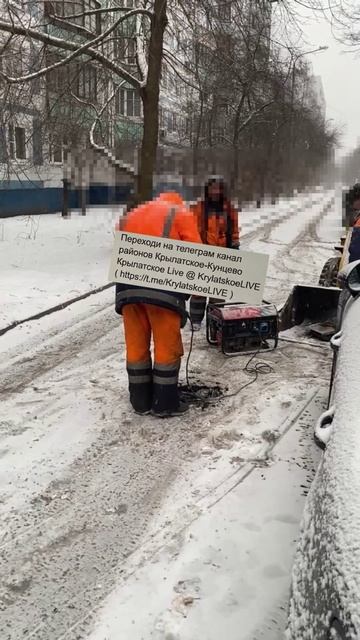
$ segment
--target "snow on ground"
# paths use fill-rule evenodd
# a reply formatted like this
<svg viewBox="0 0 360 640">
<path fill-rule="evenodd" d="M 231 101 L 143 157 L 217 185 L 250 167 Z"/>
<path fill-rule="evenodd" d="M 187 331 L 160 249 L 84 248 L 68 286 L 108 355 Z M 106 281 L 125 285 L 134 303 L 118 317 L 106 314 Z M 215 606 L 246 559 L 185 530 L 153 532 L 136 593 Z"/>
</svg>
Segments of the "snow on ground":
<svg viewBox="0 0 360 640">
<path fill-rule="evenodd" d="M 298 213 L 305 208 L 310 207 L 319 202 L 323 201 L 324 195 L 323 190 L 319 192 L 311 193 L 298 194 L 292 198 L 281 197 L 275 204 L 271 204 L 269 201 L 265 201 L 260 208 L 250 207 L 241 211 L 240 216 L 241 231 L 242 235 L 247 235 L 269 223 L 278 222 L 285 218 Z"/>
<path fill-rule="evenodd" d="M 114 234 L 115 223 L 120 213 L 121 207 L 89 209 L 86 217 L 75 211 L 68 220 L 57 214 L 8 218 L 0 221 L 0 297 L 3 303 L 0 312 L 0 329 L 15 321 L 24 319 L 107 283 L 109 264 Z M 267 225 L 272 225 L 290 217 L 299 219 L 300 229 L 302 224 L 301 218 L 298 213 L 324 200 L 324 194 L 320 192 L 315 194 L 301 194 L 293 199 L 281 199 L 275 205 L 265 204 L 259 209 L 249 208 L 240 213 L 240 223 L 242 227 L 242 237 L 253 233 Z"/>
<path fill-rule="evenodd" d="M 0 366 L 2 409 L 0 420 L 0 457 L 6 454 L 9 465 L 0 465 L 0 485 L 1 489 L 0 514 L 7 513 L 26 504 L 47 487 L 53 478 L 61 474 L 90 444 L 96 436 L 94 429 L 97 420 L 101 421 L 102 411 L 101 403 L 92 400 L 93 381 L 89 377 L 89 364 L 81 365 L 81 349 L 77 352 L 72 343 L 74 333 L 79 341 L 92 325 L 86 341 L 89 346 L 106 338 L 108 332 L 103 328 L 105 320 L 112 329 L 118 324 L 115 317 L 108 320 L 109 306 L 113 307 L 113 295 L 109 301 L 109 292 L 102 292 L 93 300 L 82 301 L 60 312 L 54 325 L 54 316 L 49 316 L 42 322 L 37 323 L 37 331 L 31 340 L 31 335 L 36 326 L 33 322 L 7 334 L 3 341 L 6 345 Z M 77 362 L 70 372 L 61 365 L 74 351 Z M 37 384 L 37 376 L 41 377 L 54 366 L 56 358 L 56 375 L 47 376 L 46 382 Z M 22 348 L 11 357 L 14 347 L 23 344 L 28 336 L 25 356 Z M 46 332 L 46 325 L 54 330 Z M 95 359 L 95 369 L 98 364 Z"/>
<path fill-rule="evenodd" d="M 318 455 L 309 438 L 314 418 L 322 404 L 320 397 L 313 391 L 306 396 L 299 411 L 302 418 L 295 429 L 289 430 L 290 424 L 282 425 L 282 439 L 264 463 L 238 465 L 229 484 L 221 484 L 194 504 L 187 504 L 187 512 L 172 517 L 172 526 L 167 536 L 151 538 L 130 562 L 121 584 L 109 598 L 93 633 L 89 636 L 89 640 L 164 640 L 215 640 L 219 638 L 250 640 L 278 640 L 285 625 L 290 572 L 293 558 L 293 541 L 297 534 L 305 497 L 318 460 Z M 176 498 L 173 493 L 162 509 L 162 517 L 168 521 Z M 163 523 L 157 529 L 162 531 Z"/>
<path fill-rule="evenodd" d="M 160 532 L 169 547 L 176 546 L 179 525 L 183 528 L 226 492 L 233 489 L 247 464 L 275 464 L 276 460 L 266 455 L 270 443 L 274 442 L 306 403 L 315 385 L 326 387 L 329 356 L 327 349 L 321 348 L 315 354 L 309 349 L 283 342 L 277 351 L 262 357 L 274 367 L 274 372 L 229 400 L 220 402 L 205 412 L 193 408 L 185 418 L 166 421 L 135 417 L 128 407 L 124 356 L 116 320 L 106 319 L 106 311 L 99 310 L 98 318 L 84 314 L 72 327 L 47 340 L 45 334 L 43 345 L 14 358 L 2 370 L 2 406 L 7 420 L 1 426 L 1 463 L 10 471 L 1 478 L 0 596 L 6 606 L 0 613 L 0 627 L 10 630 L 3 640 L 16 640 L 28 630 L 39 640 L 56 640 L 86 637 L 87 623 L 96 621 L 96 609 L 116 585 L 124 571 L 130 571 L 133 552 L 141 551 L 143 566 L 152 565 L 152 553 L 147 554 L 147 541 Z M 190 369 L 192 378 L 211 382 L 227 380 L 231 394 L 249 380 L 242 370 L 244 359 L 231 360 L 220 357 L 216 350 L 209 350 L 202 335 L 198 337 Z M 255 509 L 256 489 L 248 494 L 250 503 L 238 504 L 237 509 L 246 525 L 250 508 Z M 218 577 L 221 582 L 233 581 L 225 565 L 220 566 Z M 255 597 L 261 612 L 266 591 L 263 584 Z M 211 618 L 212 600 L 203 593 L 203 605 Z M 272 529 L 266 528 L 266 519 L 262 527 L 271 544 Z M 210 528 L 207 534 L 208 545 L 215 545 Z M 263 561 L 260 553 L 254 579 Z M 293 544 L 294 532 L 291 528 L 288 546 Z M 241 599 L 247 598 L 243 589 L 237 596 Z M 247 550 L 248 540 L 245 535 L 242 545 Z M 248 578 L 251 573 L 251 564 L 246 564 Z"/>
<path fill-rule="evenodd" d="M 115 222 L 119 214 L 119 208 L 96 208 L 89 210 L 85 217 L 75 211 L 68 220 L 59 214 L 5 218 L 0 221 L 0 297 L 2 304 L 0 311 L 0 328 L 17 320 L 21 320 L 106 283 L 113 238 Z"/>
<path fill-rule="evenodd" d="M 329 243 L 332 247 L 334 241 L 338 244 L 342 235 L 343 235 L 345 231 L 342 225 L 342 193 L 341 189 L 337 188 L 334 195 L 335 201 L 335 206 L 330 209 L 320 222 L 316 230 L 317 239 L 323 243 Z"/>
<path fill-rule="evenodd" d="M 231 398 L 218 401 L 204 411 L 193 407 L 185 418 L 163 421 L 135 416 L 129 408 L 121 321 L 113 312 L 113 291 L 106 291 L 40 320 L 22 325 L 1 337 L 0 391 L 3 405 L 0 421 L 1 490 L 0 497 L 0 628 L 6 629 L 1 640 L 17 640 L 24 635 L 41 640 L 85 638 L 96 625 L 96 640 L 166 640 L 216 640 L 225 616 L 229 616 L 228 640 L 270 639 L 267 624 L 273 625 L 274 640 L 280 637 L 289 586 L 291 561 L 303 499 L 301 486 L 312 474 L 311 434 L 313 419 L 307 413 L 307 401 L 317 392 L 311 413 L 320 411 L 328 383 L 330 356 L 327 347 L 281 342 L 278 349 L 261 356 L 274 370 L 240 392 L 250 378 L 243 370 L 247 358 L 227 359 L 207 345 L 204 335 L 196 334 L 190 365 L 191 380 L 209 384 L 226 383 Z M 246 248 L 271 252 L 267 295 L 279 300 L 288 294 L 290 282 L 305 278 L 317 281 L 320 260 L 331 255 L 331 248 L 320 243 L 315 233 L 332 193 L 301 196 L 243 240 Z M 97 619 L 97 609 L 108 595 L 111 603 Z M 101 259 L 108 269 L 105 232 Z M 190 332 L 184 329 L 185 352 L 189 348 Z M 183 595 L 195 600 L 184 605 Z M 120 628 L 116 611 L 123 615 Z M 200 596 L 190 590 L 200 587 Z M 303 446 L 307 455 L 298 455 Z M 273 615 L 278 622 L 268 622 Z"/>
<path fill-rule="evenodd" d="M 269 267 L 265 292 L 265 298 L 280 306 L 285 301 L 293 286 L 297 284 L 317 285 L 323 265 L 327 259 L 333 255 L 333 245 L 338 242 L 342 233 L 341 227 L 338 221 L 341 220 L 341 212 L 336 208 L 333 191 L 325 192 L 321 194 L 317 193 L 308 198 L 296 216 L 272 226 L 269 232 L 258 238 L 250 241 L 249 248 L 260 253 L 266 253 L 270 256 Z M 323 242 L 319 235 L 324 227 L 327 221 L 331 224 L 332 232 L 332 242 Z"/>
</svg>

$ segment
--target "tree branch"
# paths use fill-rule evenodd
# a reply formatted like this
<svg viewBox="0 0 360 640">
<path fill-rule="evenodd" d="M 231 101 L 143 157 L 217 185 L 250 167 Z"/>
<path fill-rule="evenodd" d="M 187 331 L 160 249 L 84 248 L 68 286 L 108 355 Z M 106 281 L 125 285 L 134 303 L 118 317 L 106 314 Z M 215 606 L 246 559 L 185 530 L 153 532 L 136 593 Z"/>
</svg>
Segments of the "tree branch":
<svg viewBox="0 0 360 640">
<path fill-rule="evenodd" d="M 89 36 L 93 37 L 93 33 L 88 29 L 87 28 L 82 26 L 75 23 L 70 23 L 73 28 L 77 30 L 75 31 L 80 35 Z M 51 14 L 47 17 L 56 21 L 56 25 L 60 26 L 64 26 L 66 28 L 69 24 L 69 20 L 62 17 L 58 16 L 55 14 Z"/>
<path fill-rule="evenodd" d="M 145 48 L 144 40 L 139 31 L 136 35 L 136 57 L 138 69 L 140 73 L 143 83 L 146 80 L 148 72 L 148 67 L 146 59 Z"/>
<path fill-rule="evenodd" d="M 179 71 L 176 68 L 173 62 L 172 57 L 167 54 L 164 54 L 164 58 L 177 76 L 178 78 L 188 86 L 198 92 L 202 90 L 198 87 L 197 87 L 181 75 Z"/>
<path fill-rule="evenodd" d="M 37 41 L 56 47 L 73 51 L 73 53 L 49 68 L 42 69 L 32 74 L 16 78 L 14 78 L 1 74 L 10 84 L 19 83 L 29 81 L 44 75 L 50 70 L 64 65 L 80 55 L 84 54 L 95 60 L 117 75 L 121 77 L 138 90 L 144 85 L 137 78 L 128 72 L 119 65 L 111 61 L 101 53 L 92 48 L 101 42 L 110 34 L 126 19 L 131 15 L 138 15 L 141 10 L 135 9 L 120 18 L 104 32 L 90 42 L 80 46 L 66 40 L 52 36 L 39 32 L 35 29 L 27 28 L 0 20 L 0 29 L 9 33 L 17 35 L 23 35 Z"/>
<path fill-rule="evenodd" d="M 141 14 L 148 16 L 151 20 L 153 17 L 153 13 L 149 10 L 144 8 L 130 9 L 123 7 L 111 7 L 109 8 L 102 8 L 91 10 L 86 11 L 78 14 L 73 14 L 65 17 L 68 19 L 73 19 L 81 17 L 95 15 L 104 13 L 108 13 L 121 12 L 125 13 L 124 19 L 125 19 L 132 15 Z M 56 13 L 51 16 L 57 18 Z"/>
<path fill-rule="evenodd" d="M 238 129 L 238 134 L 240 134 L 248 125 L 255 116 L 256 116 L 268 107 L 272 105 L 276 101 L 272 100 L 271 100 L 249 114 L 249 115 L 245 120 L 240 126 Z"/>
</svg>

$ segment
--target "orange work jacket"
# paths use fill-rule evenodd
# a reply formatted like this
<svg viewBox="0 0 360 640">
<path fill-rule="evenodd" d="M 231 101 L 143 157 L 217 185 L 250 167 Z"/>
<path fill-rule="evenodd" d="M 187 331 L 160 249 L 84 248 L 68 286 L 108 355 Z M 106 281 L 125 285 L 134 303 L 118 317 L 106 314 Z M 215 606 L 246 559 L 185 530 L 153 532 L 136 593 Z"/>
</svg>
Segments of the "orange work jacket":
<svg viewBox="0 0 360 640">
<path fill-rule="evenodd" d="M 205 214 L 205 205 L 204 201 L 200 201 L 191 208 L 196 218 L 198 229 L 204 244 L 219 246 L 230 248 L 239 248 L 239 230 L 238 213 L 229 201 L 225 200 L 224 207 L 224 211 L 220 214 L 210 211 L 207 218 Z"/>
<path fill-rule="evenodd" d="M 186 208 L 182 199 L 176 193 L 164 193 L 154 200 L 136 208 L 119 220 L 118 229 L 132 233 L 136 233 L 150 236 L 161 237 L 189 242 L 202 243 L 201 237 L 198 231 L 195 219 L 191 211 Z M 173 310 L 179 313 L 182 318 L 182 327 L 187 321 L 185 302 L 189 296 L 178 292 L 167 291 L 145 287 L 123 283 L 116 283 L 116 292 L 115 309 L 117 313 L 121 314 L 123 307 L 128 304 L 145 303 Z"/>
<path fill-rule="evenodd" d="M 190 242 L 203 243 L 192 213 L 185 205 L 184 201 L 175 193 L 163 193 L 154 200 L 141 205 L 133 210 L 127 215 L 119 221 L 119 228 L 125 231 L 146 235 L 160 237 L 165 237 Z"/>
</svg>

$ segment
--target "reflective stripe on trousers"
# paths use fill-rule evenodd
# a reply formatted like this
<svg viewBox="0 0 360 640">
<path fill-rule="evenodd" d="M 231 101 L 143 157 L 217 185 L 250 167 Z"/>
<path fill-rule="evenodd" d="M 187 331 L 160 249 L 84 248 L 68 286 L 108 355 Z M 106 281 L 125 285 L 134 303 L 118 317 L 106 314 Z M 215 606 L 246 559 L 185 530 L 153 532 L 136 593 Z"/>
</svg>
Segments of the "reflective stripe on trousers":
<svg viewBox="0 0 360 640">
<path fill-rule="evenodd" d="M 163 364 L 155 363 L 153 373 L 153 407 L 155 411 L 159 413 L 177 411 L 179 404 L 179 399 L 178 380 L 180 364 L 180 360 L 171 364 Z"/>
<path fill-rule="evenodd" d="M 190 300 L 190 316 L 192 321 L 196 323 L 201 323 L 204 317 L 206 308 L 207 300 L 205 297 L 192 296 Z"/>
<path fill-rule="evenodd" d="M 127 363 L 127 369 L 129 386 L 130 402 L 135 411 L 139 413 L 146 413 L 150 411 L 152 404 L 152 390 L 153 386 L 152 379 L 152 366 L 151 361 L 147 360 L 147 361 L 132 363 Z"/>
<path fill-rule="evenodd" d="M 132 363 L 127 363 L 127 371 L 128 375 L 129 383 L 134 384 L 148 384 L 152 382 L 152 365 L 151 361 L 144 361 L 146 362 Z"/>
<path fill-rule="evenodd" d="M 165 386 L 173 385 L 177 385 L 178 381 L 179 372 L 180 366 L 180 360 L 176 363 L 172 364 L 161 364 L 155 363 L 153 373 L 153 383 L 159 385 L 167 385 Z"/>
</svg>

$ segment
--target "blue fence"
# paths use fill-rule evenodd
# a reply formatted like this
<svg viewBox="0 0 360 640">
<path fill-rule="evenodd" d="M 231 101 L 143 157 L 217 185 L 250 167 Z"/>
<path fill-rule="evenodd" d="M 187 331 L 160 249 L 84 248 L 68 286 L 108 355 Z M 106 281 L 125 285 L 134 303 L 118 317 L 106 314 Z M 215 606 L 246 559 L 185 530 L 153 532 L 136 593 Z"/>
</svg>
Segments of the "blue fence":
<svg viewBox="0 0 360 640">
<path fill-rule="evenodd" d="M 22 215 L 31 215 L 53 213 L 62 211 L 63 203 L 63 188 L 45 188 L 35 185 L 31 188 L 15 187 L 9 185 L 8 189 L 0 188 L 0 218 Z M 95 205 L 120 204 L 126 202 L 130 193 L 132 186 L 128 185 L 114 187 L 106 185 L 98 185 L 94 184 L 89 187 L 86 192 L 86 202 L 88 206 Z M 79 208 L 81 200 L 79 191 L 71 189 L 68 194 L 69 210 Z"/>
</svg>

